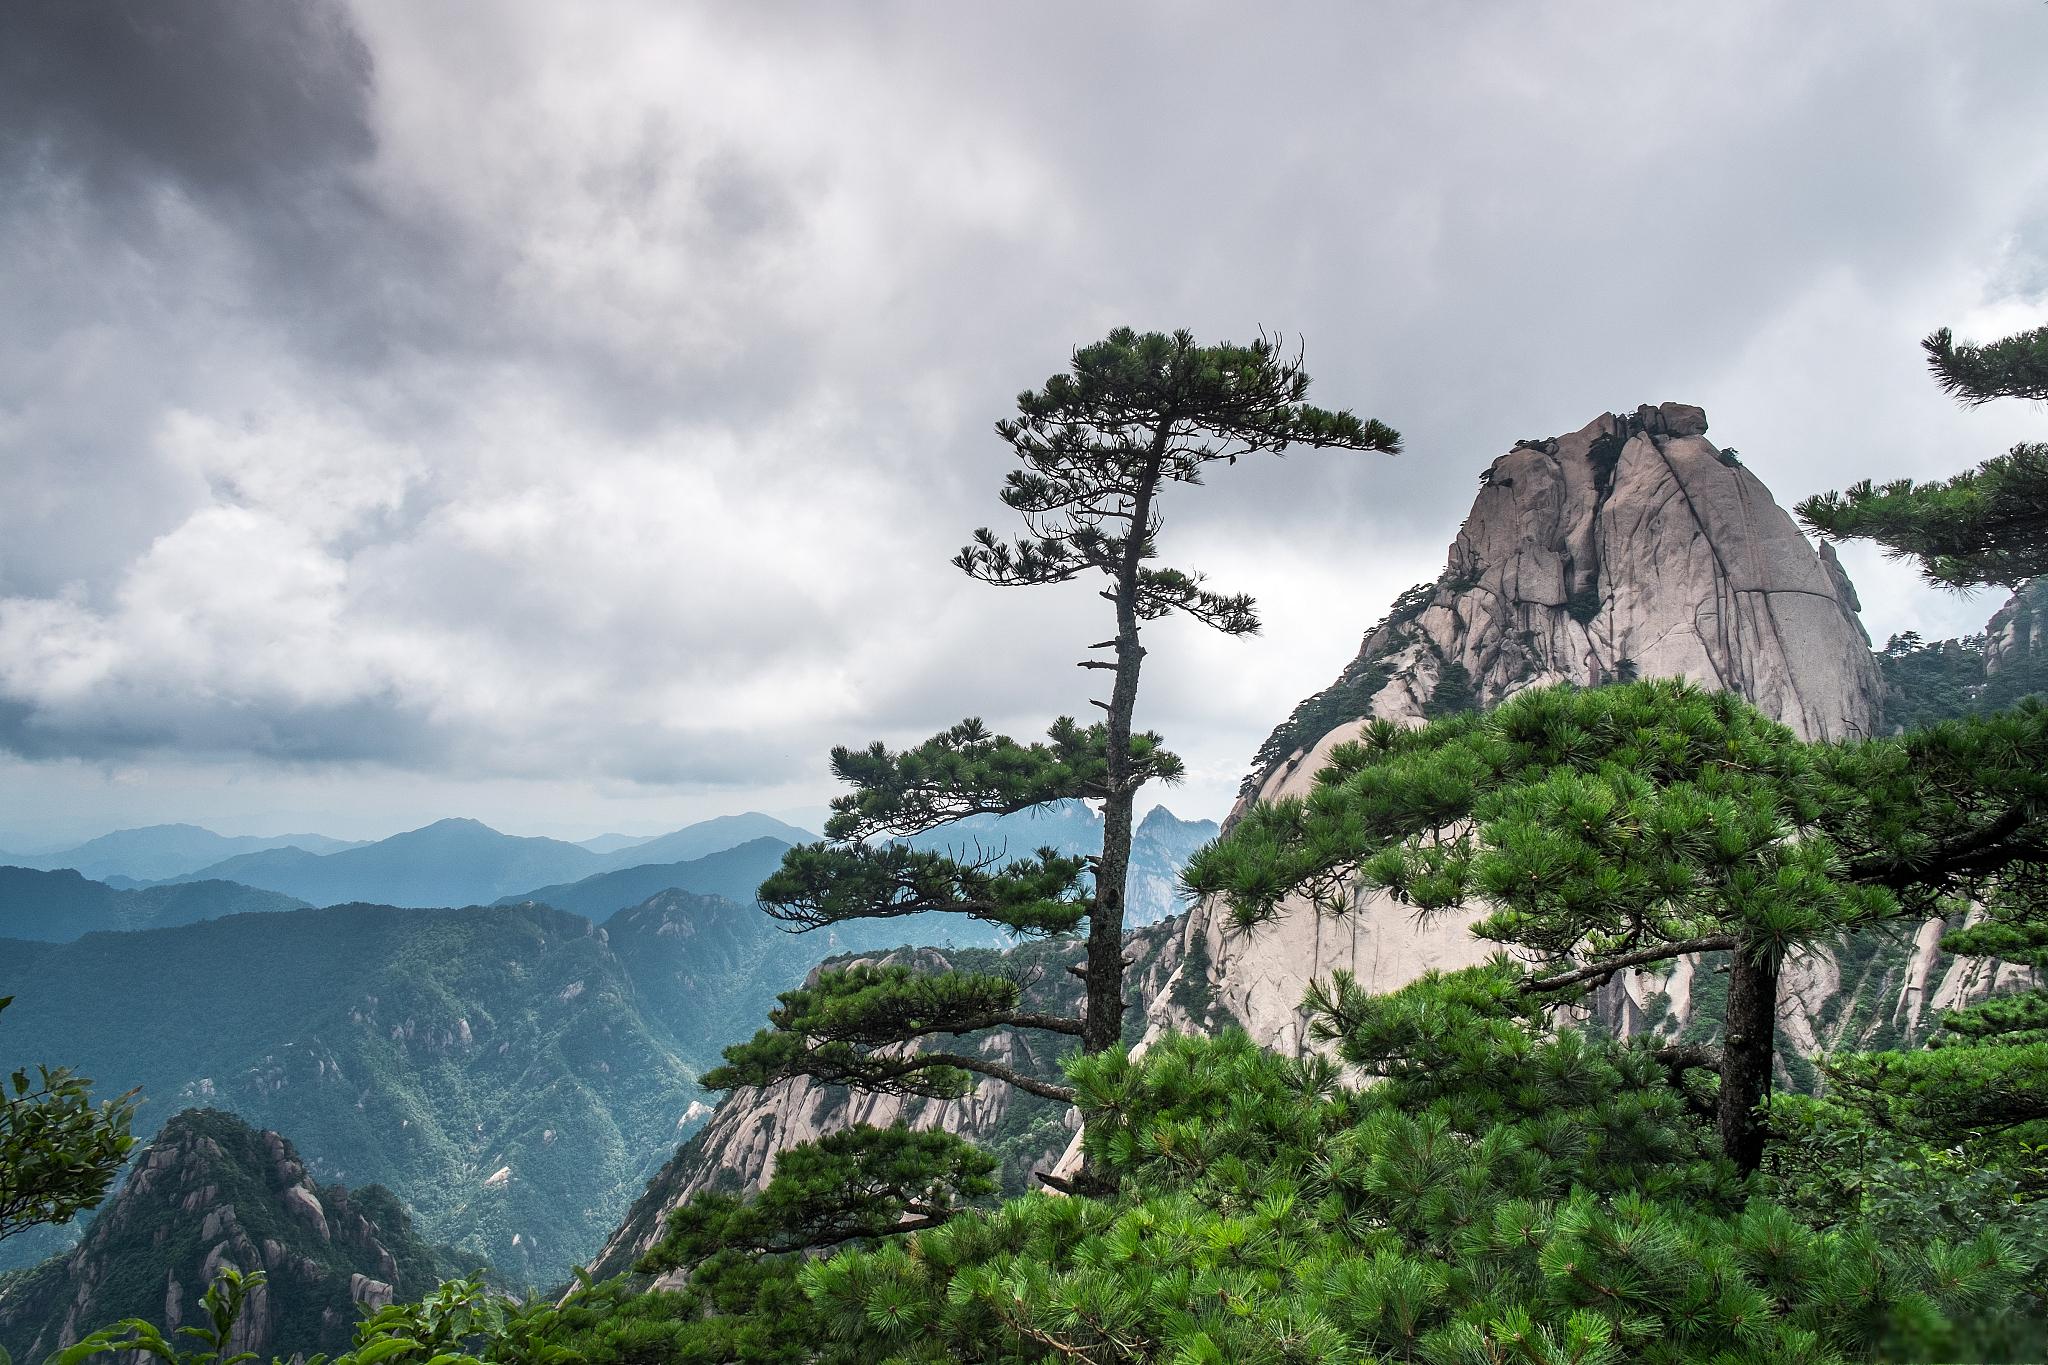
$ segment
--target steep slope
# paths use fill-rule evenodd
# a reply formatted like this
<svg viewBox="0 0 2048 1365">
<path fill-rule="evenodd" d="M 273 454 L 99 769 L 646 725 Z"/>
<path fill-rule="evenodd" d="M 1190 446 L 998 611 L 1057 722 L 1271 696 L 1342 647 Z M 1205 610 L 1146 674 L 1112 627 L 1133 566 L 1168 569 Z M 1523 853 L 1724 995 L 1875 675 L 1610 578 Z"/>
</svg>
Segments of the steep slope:
<svg viewBox="0 0 2048 1365">
<path fill-rule="evenodd" d="M 1155 806 L 1140 822 L 1135 831 L 1126 893 L 1127 923 L 1133 927 L 1157 923 L 1178 914 L 1186 908 L 1179 885 L 1179 872 L 1197 850 L 1218 836 L 1221 827 L 1213 820 L 1181 820 L 1163 806 Z"/>
<path fill-rule="evenodd" d="M 163 880 L 187 874 L 232 857 L 267 850 L 293 848 L 320 855 L 357 845 L 314 833 L 276 836 L 224 836 L 190 824 L 164 824 L 110 832 L 75 846 L 18 860 L 18 865 L 48 870 L 70 868 L 95 881 L 118 877 L 140 881 Z"/>
<path fill-rule="evenodd" d="M 0 938 L 68 942 L 90 932 L 170 926 L 236 914 L 302 909 L 306 902 L 274 892 L 223 881 L 204 881 L 121 891 L 67 869 L 47 871 L 0 865 Z"/>
<path fill-rule="evenodd" d="M 70 944 L 7 945 L 0 953 L 0 994 L 16 996 L 0 1034 L 9 1066 L 44 1061 L 74 1066 L 107 1095 L 140 1085 L 149 1101 L 142 1127 L 188 1104 L 216 1105 L 302 1141 L 321 1179 L 384 1182 L 405 1199 L 430 1237 L 492 1262 L 513 1278 L 550 1283 L 591 1252 L 681 1133 L 696 1074 L 667 1026 L 650 1017 L 626 966 L 595 925 L 544 907 L 429 911 L 360 905 L 228 918 L 172 929 L 91 936 Z M 702 1056 L 713 1043 L 697 1036 L 686 1050 Z"/>
<path fill-rule="evenodd" d="M 448 819 L 371 844 L 323 855 L 285 848 L 233 857 L 174 880 L 224 879 L 278 891 L 321 906 L 354 902 L 417 907 L 482 905 L 525 887 L 572 880 L 602 869 L 605 860 L 583 848 L 560 840 L 508 836 L 470 819 Z"/>
<path fill-rule="evenodd" d="M 777 1152 L 855 1123 L 963 1132 L 995 1152 L 1002 1161 L 1001 1179 L 1008 1194 L 1030 1187 L 1032 1171 L 1046 1167 L 1067 1148 L 1075 1130 L 1071 1108 L 1022 1093 L 995 1080 L 983 1079 L 968 1094 L 951 1102 L 865 1094 L 799 1081 L 760 1090 L 742 1087 L 720 1100 L 708 1124 L 691 1137 L 646 1188 L 589 1268 L 599 1277 L 626 1271 L 659 1234 L 666 1212 L 699 1191 L 757 1188 L 769 1178 Z M 1082 991 L 1078 979 L 1066 970 L 1086 956 L 1080 943 L 1057 941 L 1026 944 L 1010 949 L 911 950 L 862 956 L 859 960 L 906 963 L 928 971 L 1005 969 L 1021 974 L 1025 1008 L 1069 1014 L 1079 1010 Z M 1179 938 L 1169 923 L 1144 927 L 1132 934 L 1126 1037 L 1135 1040 L 1144 1024 L 1144 1004 L 1161 990 L 1177 961 Z M 993 1030 L 948 1042 L 1049 1081 L 1061 1078 L 1060 1063 L 1076 1042 L 1046 1034 Z"/>
<path fill-rule="evenodd" d="M 0 1280 L 0 1344 L 22 1365 L 33 1365 L 92 1330 L 130 1316 L 151 1320 L 168 1331 L 204 1318 L 198 1300 L 219 1265 L 266 1272 L 268 1283 L 251 1293 L 233 1347 L 267 1357 L 346 1349 L 362 1310 L 418 1296 L 456 1267 L 441 1267 L 394 1195 L 374 1184 L 353 1192 L 340 1185 L 316 1185 L 290 1142 L 215 1110 L 188 1110 L 167 1121 L 118 1195 L 97 1215 L 77 1247 L 29 1271 Z"/>
</svg>

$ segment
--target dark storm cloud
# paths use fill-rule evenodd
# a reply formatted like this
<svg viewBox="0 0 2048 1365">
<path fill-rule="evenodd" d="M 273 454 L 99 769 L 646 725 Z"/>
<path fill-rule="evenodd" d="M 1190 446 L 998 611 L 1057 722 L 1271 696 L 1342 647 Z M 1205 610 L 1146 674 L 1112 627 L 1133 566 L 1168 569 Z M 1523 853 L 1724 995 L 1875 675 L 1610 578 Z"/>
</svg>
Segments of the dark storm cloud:
<svg viewBox="0 0 2048 1365">
<path fill-rule="evenodd" d="M 430 322 L 410 297 L 432 254 L 369 201 L 350 177 L 376 151 L 371 116 L 374 62 L 345 10 L 337 4 L 239 5 L 207 0 L 191 4 L 141 5 L 90 0 L 33 0 L 8 10 L 0 59 L 0 150 L 7 176 L 24 189 L 16 210 L 81 197 L 85 211 L 65 225 L 92 233 L 99 252 L 176 253 L 180 239 L 174 221 L 188 205 L 215 221 L 235 240 L 252 291 L 294 322 L 297 344 L 363 357 Z"/>
<path fill-rule="evenodd" d="M 2048 284 L 2048 89 L 2039 80 L 2040 12 L 1816 7 L 1249 10 L 1224 5 L 935 10 L 916 7 L 607 5 L 18 5 L 0 12 L 0 408 L 0 750 L 43 758 L 351 765 L 724 790 L 819 775 L 827 743 L 915 737 L 972 712 L 1021 735 L 1088 706 L 1072 643 L 1100 637 L 1090 594 L 998 594 L 953 575 L 945 560 L 976 525 L 1001 523 L 1002 450 L 988 426 L 1080 343 L 1120 323 L 1243 338 L 1262 327 L 1304 337 L 1319 400 L 1387 419 L 1408 437 L 1400 460 L 1299 457 L 1229 470 L 1168 502 L 1167 557 L 1262 599 L 1269 637 L 1246 645 L 1162 627 L 1144 705 L 1217 795 L 1275 719 L 1330 677 L 1398 588 L 1436 571 L 1481 467 L 1508 447 L 1644 401 L 1695 400 L 1784 500 L 1868 474 L 1939 472 L 2016 438 L 2003 414 L 1959 419 L 1920 379 L 1913 340 L 1939 323 L 1994 328 L 2037 312 Z"/>
<path fill-rule="evenodd" d="M 264 199 L 331 161 L 359 161 L 375 148 L 369 118 L 372 58 L 341 8 L 336 4 L 243 5 L 207 0 L 178 5 L 136 5 L 107 0 L 24 0 L 7 11 L 7 43 L 0 51 L 0 107 L 10 153 L 42 161 L 50 170 L 84 175 L 100 190 L 138 194 L 142 182 L 166 176 L 204 193 L 246 200 Z"/>
</svg>

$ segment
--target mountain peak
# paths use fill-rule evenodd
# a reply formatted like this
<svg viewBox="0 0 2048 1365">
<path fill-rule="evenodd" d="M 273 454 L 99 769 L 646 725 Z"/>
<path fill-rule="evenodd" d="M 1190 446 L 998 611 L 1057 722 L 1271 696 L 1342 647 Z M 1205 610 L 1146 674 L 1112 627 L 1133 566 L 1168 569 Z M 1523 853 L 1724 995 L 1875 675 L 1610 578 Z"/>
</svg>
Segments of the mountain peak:
<svg viewBox="0 0 2048 1365">
<path fill-rule="evenodd" d="M 456 832 L 469 833 L 482 833 L 504 837 L 501 832 L 473 818 L 465 817 L 446 817 L 409 832 L 413 834 L 424 834 L 437 832 L 452 833 Z"/>
<path fill-rule="evenodd" d="M 1707 441 L 1704 409 L 1668 401 L 1623 415 L 1608 412 L 1567 436 L 1521 441 L 1489 465 L 1439 578 L 1402 593 L 1331 688 L 1304 701 L 1261 747 L 1242 794 L 1274 796 L 1305 788 L 1327 753 L 1369 715 L 1413 722 L 1499 701 L 1523 688 L 1563 681 L 1589 686 L 1640 676 L 1680 677 L 1734 691 L 1807 738 L 1837 738 L 1873 732 L 1881 688 L 1850 584 L 1829 548 L 1815 549 L 1765 486 L 1734 454 Z"/>
</svg>

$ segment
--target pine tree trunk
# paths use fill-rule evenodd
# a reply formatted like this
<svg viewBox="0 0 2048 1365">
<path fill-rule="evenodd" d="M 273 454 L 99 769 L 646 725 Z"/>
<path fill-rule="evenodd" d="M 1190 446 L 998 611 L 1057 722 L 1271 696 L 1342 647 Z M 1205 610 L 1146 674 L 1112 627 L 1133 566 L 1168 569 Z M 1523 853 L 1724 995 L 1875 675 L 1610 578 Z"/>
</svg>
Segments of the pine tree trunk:
<svg viewBox="0 0 2048 1365">
<path fill-rule="evenodd" d="M 1089 921 L 1083 1051 L 1096 1054 L 1121 1042 L 1124 1010 L 1124 901 L 1131 844 L 1136 791 L 1130 746 L 1143 650 L 1139 637 L 1138 574 L 1148 546 L 1152 500 L 1172 425 L 1166 423 L 1155 434 L 1152 456 L 1141 474 L 1135 494 L 1128 537 L 1116 582 L 1115 600 L 1117 621 L 1115 681 L 1107 711 L 1107 792 L 1105 796 L 1103 848 L 1095 871 L 1095 888 Z"/>
<path fill-rule="evenodd" d="M 1733 954 L 1727 999 L 1717 1125 L 1724 1152 L 1744 1175 L 1754 1172 L 1761 1164 L 1765 1135 L 1764 1122 L 1758 1108 L 1769 1094 L 1774 1060 L 1779 965 L 1775 958 L 1753 959 L 1747 947 L 1738 947 Z"/>
</svg>

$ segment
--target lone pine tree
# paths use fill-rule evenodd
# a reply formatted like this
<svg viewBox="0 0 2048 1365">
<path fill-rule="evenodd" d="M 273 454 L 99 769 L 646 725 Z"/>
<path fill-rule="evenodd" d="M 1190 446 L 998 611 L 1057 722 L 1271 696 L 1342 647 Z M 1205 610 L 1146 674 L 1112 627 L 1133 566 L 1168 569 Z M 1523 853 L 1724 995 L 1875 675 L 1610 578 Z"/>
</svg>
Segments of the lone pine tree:
<svg viewBox="0 0 2048 1365">
<path fill-rule="evenodd" d="M 726 1051 L 727 1063 L 704 1078 L 715 1089 L 805 1075 L 830 1084 L 930 1096 L 959 1094 L 973 1071 L 1051 1098 L 1071 1101 L 1072 1088 L 1031 1078 L 967 1049 L 912 1051 L 927 1039 L 1003 1026 L 1068 1034 L 1093 1054 L 1119 1042 L 1124 1012 L 1124 901 L 1136 794 L 1146 781 L 1177 779 L 1182 766 L 1155 734 L 1134 730 L 1146 623 L 1178 613 L 1231 636 L 1259 629 L 1252 599 L 1210 591 L 1200 574 L 1159 564 L 1160 496 L 1169 485 L 1198 485 L 1209 466 L 1300 446 L 1394 453 L 1400 438 L 1383 423 L 1309 405 L 1302 361 L 1270 341 L 1202 346 L 1186 331 L 1170 335 L 1121 329 L 1073 354 L 1069 371 L 1018 397 L 1016 415 L 995 427 L 1018 460 L 999 496 L 1024 521 L 1025 535 L 1010 541 L 983 527 L 953 562 L 969 576 L 1000 587 L 1049 585 L 1100 574 L 1115 627 L 1079 666 L 1111 675 L 1100 722 L 1055 721 L 1045 742 L 1021 743 L 969 719 L 901 753 L 881 745 L 832 751 L 833 772 L 853 789 L 835 800 L 824 841 L 793 849 L 759 891 L 763 908 L 796 930 L 933 911 L 965 915 L 1027 935 L 1067 934 L 1086 923 L 1085 1006 L 1077 1018 L 1022 1011 L 1020 983 L 996 974 L 926 975 L 895 967 L 830 970 L 782 998 L 768 1029 Z M 1071 798 L 1100 802 L 1104 834 L 1099 856 L 967 857 L 889 842 L 980 813 L 1012 813 Z"/>
<path fill-rule="evenodd" d="M 2014 587 L 2048 569 L 2048 443 L 2021 443 L 2002 455 L 1942 482 L 1917 484 L 1905 479 L 1877 485 L 1867 479 L 1841 492 L 1818 495 L 1798 504 L 1798 512 L 1813 530 L 1832 539 L 1873 539 L 1895 557 L 1917 558 L 1930 581 L 1957 588 L 1994 584 Z M 1922 343 L 1938 385 L 1968 407 L 2007 397 L 2048 402 L 2048 326 L 1983 345 L 1957 345 L 1948 329 L 1937 331 Z"/>
</svg>

